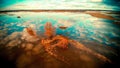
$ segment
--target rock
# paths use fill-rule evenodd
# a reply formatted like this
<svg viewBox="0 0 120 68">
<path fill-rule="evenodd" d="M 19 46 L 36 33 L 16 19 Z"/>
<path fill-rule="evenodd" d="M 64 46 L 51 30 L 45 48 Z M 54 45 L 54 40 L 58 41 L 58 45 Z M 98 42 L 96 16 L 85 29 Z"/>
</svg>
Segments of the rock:
<svg viewBox="0 0 120 68">
<path fill-rule="evenodd" d="M 17 18 L 22 18 L 19 16 L 17 16 Z"/>
<path fill-rule="evenodd" d="M 68 27 L 62 26 L 58 27 L 61 29 L 66 29 Z"/>
</svg>

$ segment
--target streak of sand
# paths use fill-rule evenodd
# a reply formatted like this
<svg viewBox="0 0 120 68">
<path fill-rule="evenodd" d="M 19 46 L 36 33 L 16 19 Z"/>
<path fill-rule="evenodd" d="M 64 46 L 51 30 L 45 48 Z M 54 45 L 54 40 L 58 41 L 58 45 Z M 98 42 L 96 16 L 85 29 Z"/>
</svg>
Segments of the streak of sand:
<svg viewBox="0 0 120 68">
<path fill-rule="evenodd" d="M 113 17 L 108 15 L 106 15 L 100 12 L 96 12 L 92 11 L 93 12 L 89 11 L 86 11 L 85 13 L 98 18 L 102 18 L 112 20 L 117 20 Z"/>
<path fill-rule="evenodd" d="M 82 44 L 74 40 L 69 40 L 69 43 L 73 45 L 77 48 L 88 53 L 93 55 L 94 56 L 95 56 L 101 60 L 106 62 L 106 61 L 111 63 L 111 60 L 110 60 L 106 57 L 98 53 L 93 51 L 90 49 L 86 47 Z"/>
</svg>

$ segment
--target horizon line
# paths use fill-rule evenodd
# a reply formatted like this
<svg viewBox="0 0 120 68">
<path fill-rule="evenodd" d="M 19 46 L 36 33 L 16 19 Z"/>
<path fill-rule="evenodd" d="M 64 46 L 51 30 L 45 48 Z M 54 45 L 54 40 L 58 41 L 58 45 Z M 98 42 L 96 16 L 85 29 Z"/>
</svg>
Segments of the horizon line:
<svg viewBox="0 0 120 68">
<path fill-rule="evenodd" d="M 116 12 L 120 12 L 120 10 L 99 10 L 87 9 L 38 9 L 34 10 L 30 9 L 28 10 L 24 9 L 26 10 L 23 9 L 21 10 L 0 10 L 0 13 L 7 12 L 17 12 L 24 11 L 28 12 L 26 11 L 33 12 L 75 12 L 88 11 L 107 11 Z"/>
</svg>

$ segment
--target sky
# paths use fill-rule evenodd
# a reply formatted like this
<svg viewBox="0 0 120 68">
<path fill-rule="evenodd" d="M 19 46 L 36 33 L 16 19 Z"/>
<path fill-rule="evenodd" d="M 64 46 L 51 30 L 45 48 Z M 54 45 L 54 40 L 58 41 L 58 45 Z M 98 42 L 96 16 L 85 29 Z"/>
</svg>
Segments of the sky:
<svg viewBox="0 0 120 68">
<path fill-rule="evenodd" d="M 0 10 L 30 10 L 35 9 L 35 10 L 39 9 L 37 10 L 44 9 L 51 9 L 49 10 L 56 9 L 74 9 L 72 10 L 77 9 L 83 9 L 98 10 L 118 10 L 116 11 L 120 10 L 120 0 L 0 0 Z"/>
</svg>

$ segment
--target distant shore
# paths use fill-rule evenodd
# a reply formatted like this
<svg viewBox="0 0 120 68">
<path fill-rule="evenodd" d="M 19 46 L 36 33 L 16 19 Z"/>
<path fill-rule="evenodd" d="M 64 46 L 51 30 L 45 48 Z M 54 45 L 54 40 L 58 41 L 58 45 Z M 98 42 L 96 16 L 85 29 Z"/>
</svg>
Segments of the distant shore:
<svg viewBox="0 0 120 68">
<path fill-rule="evenodd" d="M 113 17 L 109 15 L 104 14 L 100 12 L 93 12 L 89 11 L 89 12 L 86 11 L 85 13 L 95 17 L 100 18 L 112 20 L 118 20 Z"/>
<path fill-rule="evenodd" d="M 118 20 L 113 17 L 114 16 L 106 15 L 107 14 L 118 14 L 119 16 L 120 12 L 120 11 L 116 11 L 102 10 L 7 10 L 3 11 L 0 11 L 0 13 L 6 13 L 4 14 L 11 12 L 36 12 L 34 13 L 39 12 L 76 12 L 80 13 L 78 12 L 88 14 L 95 17 L 100 18 L 102 18 L 112 20 Z M 106 14 L 103 14 L 104 13 Z"/>
<path fill-rule="evenodd" d="M 92 11 L 107 11 L 111 12 L 120 13 L 120 11 L 107 10 L 64 10 L 60 9 L 62 10 L 1 10 L 0 13 L 11 12 L 79 12 Z"/>
</svg>

